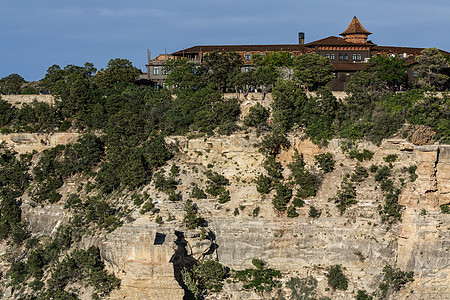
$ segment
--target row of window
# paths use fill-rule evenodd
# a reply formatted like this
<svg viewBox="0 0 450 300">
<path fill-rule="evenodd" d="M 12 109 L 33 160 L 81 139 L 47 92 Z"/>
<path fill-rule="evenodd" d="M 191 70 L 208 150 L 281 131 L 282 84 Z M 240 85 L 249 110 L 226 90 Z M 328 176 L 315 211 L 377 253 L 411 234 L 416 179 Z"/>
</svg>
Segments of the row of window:
<svg viewBox="0 0 450 300">
<path fill-rule="evenodd" d="M 159 75 L 159 67 L 153 67 L 153 75 Z M 162 68 L 162 75 L 167 75 L 168 73 L 167 69 L 166 68 Z"/>
<path fill-rule="evenodd" d="M 355 61 L 361 61 L 362 59 L 362 54 L 358 53 L 354 53 L 353 55 L 352 53 L 352 60 Z M 339 60 L 348 60 L 348 54 L 344 53 L 339 53 Z M 331 53 L 331 54 L 328 53 L 324 56 L 332 60 L 335 60 L 335 54 Z"/>
</svg>

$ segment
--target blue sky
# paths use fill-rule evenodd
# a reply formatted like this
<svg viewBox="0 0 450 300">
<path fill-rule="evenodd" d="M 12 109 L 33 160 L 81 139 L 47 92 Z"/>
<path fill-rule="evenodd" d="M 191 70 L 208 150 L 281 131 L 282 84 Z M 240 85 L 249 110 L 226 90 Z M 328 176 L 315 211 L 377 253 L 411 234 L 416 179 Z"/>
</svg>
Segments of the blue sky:
<svg viewBox="0 0 450 300">
<path fill-rule="evenodd" d="M 148 47 L 154 56 L 165 51 L 169 53 L 195 45 L 212 44 L 296 44 L 299 30 L 306 33 L 306 42 L 338 34 L 345 30 L 353 16 L 357 16 L 365 28 L 373 33 L 369 38 L 378 45 L 424 47 L 436 47 L 450 52 L 450 0 L 381 0 L 369 2 L 358 0 L 321 0 L 317 1 L 281 0 L 276 1 L 260 0 L 192 0 L 188 1 L 176 0 L 153 1 L 133 0 L 77 0 L 0 0 L 0 78 L 16 72 L 29 81 L 42 79 L 50 65 L 57 64 L 63 67 L 69 64 L 82 65 L 86 62 L 93 62 L 98 69 L 105 67 L 109 59 L 118 57 L 130 59 L 137 68 L 144 69 Z"/>
</svg>

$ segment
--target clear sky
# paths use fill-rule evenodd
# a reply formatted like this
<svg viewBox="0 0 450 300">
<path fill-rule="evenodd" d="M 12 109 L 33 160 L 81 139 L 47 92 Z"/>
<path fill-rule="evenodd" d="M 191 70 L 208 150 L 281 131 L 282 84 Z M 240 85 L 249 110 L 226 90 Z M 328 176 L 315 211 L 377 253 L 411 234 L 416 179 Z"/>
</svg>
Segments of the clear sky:
<svg viewBox="0 0 450 300">
<path fill-rule="evenodd" d="M 436 47 L 450 52 L 450 0 L 382 0 L 372 1 L 350 0 L 321 0 L 313 1 L 291 0 L 189 0 L 29 0 L 0 0 L 0 79 L 12 73 L 18 73 L 28 81 L 42 79 L 50 65 L 57 64 L 63 67 L 69 64 L 82 65 L 86 62 L 93 62 L 98 69 L 105 67 L 109 59 L 116 57 L 130 59 L 137 68 L 144 69 L 147 57 L 146 50 L 150 49 L 153 57 L 166 51 L 170 53 L 196 45 L 215 44 L 293 44 L 298 42 L 298 32 L 305 32 L 307 42 L 338 34 L 345 30 L 353 16 L 357 16 L 365 28 L 374 34 L 368 37 L 376 44 L 390 46 Z"/>
</svg>

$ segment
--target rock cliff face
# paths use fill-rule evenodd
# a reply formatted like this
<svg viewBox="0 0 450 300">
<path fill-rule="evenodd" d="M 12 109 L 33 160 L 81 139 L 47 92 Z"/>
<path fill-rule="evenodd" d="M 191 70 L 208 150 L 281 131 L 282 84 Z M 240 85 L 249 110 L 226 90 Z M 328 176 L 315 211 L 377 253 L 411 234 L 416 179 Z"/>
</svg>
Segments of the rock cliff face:
<svg viewBox="0 0 450 300">
<path fill-rule="evenodd" d="M 450 147 L 441 145 L 415 146 L 404 140 L 386 140 L 378 147 L 369 143 L 359 145 L 359 149 L 369 149 L 375 153 L 373 159 L 359 164 L 367 169 L 373 164 L 386 164 L 382 158 L 394 153 L 399 158 L 391 165 L 397 179 L 403 177 L 405 183 L 399 201 L 404 207 L 401 221 L 389 226 L 381 221 L 378 206 L 384 203 L 383 194 L 372 174 L 357 187 L 357 202 L 342 215 L 330 198 L 335 195 L 346 173 L 351 173 L 358 163 L 342 153 L 339 140 L 332 140 L 326 148 L 320 148 L 298 134 L 290 136 L 291 148 L 278 156 L 288 176 L 287 164 L 291 161 L 295 148 L 303 156 L 308 168 L 318 171 L 314 165 L 314 155 L 326 152 L 332 153 L 336 162 L 336 170 L 323 176 L 321 187 L 316 197 L 306 200 L 305 207 L 297 209 L 299 217 L 291 218 L 275 212 L 271 204 L 272 194 L 261 196 L 256 190 L 254 179 L 259 173 L 264 173 L 263 157 L 255 144 L 260 140 L 255 134 L 235 134 L 231 136 L 190 139 L 183 137 L 172 137 L 166 142 L 179 144 L 180 151 L 165 169 L 174 163 L 181 167 L 179 191 L 185 200 L 189 198 L 192 182 L 204 188 L 206 179 L 204 174 L 206 170 L 217 171 L 230 180 L 229 190 L 232 200 L 222 205 L 214 199 L 196 200 L 201 215 L 208 221 L 209 239 L 201 239 L 202 233 L 186 229 L 182 221 L 184 213 L 182 203 L 168 201 L 167 196 L 150 185 L 143 189 L 151 195 L 165 220 L 169 213 L 176 218 L 159 226 L 150 214 L 140 215 L 137 211 L 132 216 L 136 219 L 103 237 L 82 240 L 83 247 L 98 245 L 110 271 L 122 280 L 121 288 L 112 294 L 111 299 L 182 299 L 185 292 L 181 284 L 180 269 L 208 255 L 234 270 L 251 267 L 251 260 L 256 257 L 267 261 L 269 266 L 283 272 L 286 278 L 296 276 L 303 278 L 312 274 L 318 281 L 318 293 L 333 299 L 352 299 L 357 289 L 375 292 L 380 282 L 383 267 L 388 264 L 414 273 L 414 282 L 408 284 L 391 299 L 445 299 L 450 293 L 450 215 L 441 213 L 440 205 L 450 203 Z M 49 234 L 67 218 L 57 205 L 25 211 L 36 232 Z M 326 282 L 326 267 L 336 264 L 342 265 L 349 280 L 348 291 L 329 291 Z M 240 291 L 241 285 L 228 283 L 219 295 L 209 295 L 210 299 L 262 299 L 256 293 Z M 412 183 L 402 169 L 416 164 L 418 178 Z M 321 217 L 315 220 L 307 216 L 310 204 L 322 211 Z M 261 211 L 255 218 L 252 212 L 257 206 Z M 240 209 L 238 215 L 233 214 L 234 209 Z M 15 149 L 22 149 L 15 141 Z"/>
<path fill-rule="evenodd" d="M 27 133 L 13 133 L 11 134 L 5 134 L 7 135 L 0 134 L 0 144 L 4 143 L 8 146 L 14 148 L 14 150 L 20 154 L 36 151 L 39 152 L 56 146 L 61 144 L 63 145 L 75 142 L 81 134 L 75 133 L 55 133 L 49 134 Z"/>
<path fill-rule="evenodd" d="M 389 229 L 381 223 L 377 207 L 384 200 L 373 178 L 358 188 L 358 203 L 341 216 L 334 204 L 327 200 L 334 195 L 345 173 L 349 173 L 356 164 L 341 152 L 338 140 L 332 141 L 328 148 L 320 148 L 307 141 L 291 136 L 292 146 L 302 153 L 308 165 L 313 166 L 313 156 L 322 152 L 332 152 L 339 166 L 332 174 L 325 176 L 318 196 L 306 202 L 323 210 L 320 219 L 309 219 L 306 207 L 298 210 L 300 216 L 293 219 L 274 213 L 270 198 L 264 199 L 258 193 L 252 180 L 262 169 L 263 158 L 254 145 L 257 140 L 256 136 L 235 135 L 230 137 L 184 140 L 180 136 L 177 140 L 184 152 L 173 160 L 187 173 L 182 176 L 180 190 L 185 198 L 189 197 L 190 182 L 195 182 L 201 186 L 203 181 L 196 179 L 209 165 L 230 179 L 231 202 L 219 204 L 214 200 L 199 201 L 200 212 L 208 221 L 208 227 L 214 234 L 216 247 L 213 256 L 223 264 L 235 269 L 251 267 L 252 258 L 257 257 L 267 261 L 270 266 L 292 276 L 306 277 L 312 273 L 319 281 L 319 289 L 322 295 L 335 299 L 350 299 L 352 290 L 364 289 L 371 292 L 378 288 L 383 267 L 389 264 L 415 273 L 415 281 L 407 286 L 401 293 L 396 295 L 396 299 L 440 299 L 449 292 L 449 216 L 441 213 L 439 206 L 448 202 L 449 146 L 430 146 L 416 147 L 403 140 L 387 140 L 379 147 L 369 144 L 359 146 L 376 152 L 373 160 L 361 164 L 367 167 L 371 164 L 381 163 L 388 154 L 396 154 L 399 158 L 393 168 L 398 170 L 417 163 L 417 180 L 406 185 L 401 195 L 400 204 L 405 206 L 401 222 Z M 183 292 L 175 280 L 174 260 L 177 247 L 175 231 L 185 234 L 186 252 L 177 259 L 199 259 L 208 247 L 208 241 L 203 242 L 180 223 L 183 213 L 178 204 L 170 203 L 150 187 L 149 192 L 154 195 L 162 212 L 171 212 L 177 219 L 162 226 L 149 224 L 151 220 L 140 218 L 132 224 L 123 227 L 108 235 L 108 241 L 100 244 L 105 258 L 123 281 L 121 289 L 112 298 L 118 298 L 181 299 Z M 348 292 L 336 292 L 326 291 L 325 267 L 340 263 L 345 269 L 350 282 Z M 228 284 L 219 299 L 260 299 L 257 294 L 239 291 L 239 286 Z M 285 167 L 293 153 L 291 149 L 280 154 L 280 160 Z M 252 209 L 258 206 L 262 210 L 258 217 L 251 216 Z M 238 216 L 233 216 L 232 210 L 240 205 L 242 210 Z M 162 234 L 165 238 L 162 244 L 156 242 Z"/>
</svg>

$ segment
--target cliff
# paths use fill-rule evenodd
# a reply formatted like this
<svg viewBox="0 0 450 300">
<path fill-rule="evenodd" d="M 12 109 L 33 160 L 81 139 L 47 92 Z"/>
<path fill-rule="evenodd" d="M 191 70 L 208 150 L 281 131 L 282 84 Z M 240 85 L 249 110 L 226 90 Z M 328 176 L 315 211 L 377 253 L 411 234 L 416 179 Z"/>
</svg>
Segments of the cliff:
<svg viewBox="0 0 450 300">
<path fill-rule="evenodd" d="M 289 175 L 288 165 L 296 149 L 302 155 L 308 169 L 321 174 L 322 180 L 317 196 L 306 199 L 304 207 L 297 208 L 298 218 L 289 218 L 275 211 L 271 202 L 274 193 L 264 196 L 257 192 L 254 180 L 259 173 L 265 173 L 263 166 L 264 157 L 255 146 L 261 139 L 253 133 L 240 133 L 229 136 L 218 136 L 189 139 L 180 136 L 167 139 L 168 144 L 177 144 L 180 150 L 164 169 L 168 170 L 173 163 L 180 167 L 178 191 L 184 200 L 190 198 L 192 183 L 205 189 L 206 183 L 205 171 L 212 170 L 224 175 L 229 181 L 230 201 L 223 204 L 212 198 L 196 200 L 200 215 L 208 221 L 208 239 L 198 230 L 188 230 L 182 221 L 184 213 L 182 202 L 169 201 L 166 194 L 159 191 L 151 184 L 142 189 L 152 196 L 165 224 L 156 224 L 152 213 L 140 214 L 136 208 L 130 221 L 108 235 L 84 238 L 79 246 L 87 249 L 91 245 L 98 246 L 109 270 L 122 280 L 120 289 L 113 292 L 110 299 L 182 299 L 184 294 L 180 273 L 183 267 L 206 257 L 216 259 L 224 265 L 237 270 L 251 267 L 252 258 L 264 259 L 270 267 L 283 272 L 283 282 L 292 277 L 304 278 L 310 275 L 318 279 L 317 294 L 335 299 L 352 299 L 356 290 L 376 291 L 382 279 L 383 266 L 390 265 L 414 273 L 414 279 L 390 299 L 445 299 L 450 292 L 449 250 L 450 246 L 450 216 L 441 212 L 440 205 L 450 203 L 450 147 L 442 145 L 415 146 L 405 140 L 397 139 L 385 140 L 379 147 L 369 143 L 358 144 L 359 149 L 368 149 L 374 152 L 373 159 L 358 163 L 367 169 L 372 165 L 387 165 L 383 158 L 389 155 L 397 155 L 396 161 L 392 162 L 391 171 L 397 182 L 405 182 L 398 203 L 403 206 L 401 220 L 390 225 L 381 221 L 378 207 L 384 203 L 383 194 L 372 174 L 357 186 L 357 203 L 351 206 L 342 214 L 330 198 L 335 196 L 345 175 L 353 171 L 358 162 L 343 153 L 340 140 L 332 140 L 327 147 L 318 147 L 299 133 L 290 134 L 291 148 L 282 152 L 278 157 L 284 169 L 285 178 Z M 63 204 L 51 204 L 36 209 L 24 203 L 23 208 L 34 234 L 51 234 L 71 216 L 62 209 Z M 269 297 L 288 298 L 286 289 L 262 296 L 250 291 L 243 291 L 241 284 L 228 282 L 221 293 L 208 295 L 208 299 L 259 299 Z M 333 291 L 328 288 L 326 274 L 327 266 L 341 264 L 350 282 L 347 291 Z M 331 152 L 336 162 L 336 170 L 322 175 L 315 166 L 314 155 Z M 34 145 L 39 152 L 48 146 L 38 143 L 42 136 L 27 135 L 27 143 L 19 142 L 16 135 L 3 138 L 20 152 L 29 151 L 24 145 Z M 404 170 L 412 165 L 417 166 L 417 179 L 411 183 Z M 74 178 L 61 189 L 67 194 L 81 182 L 82 178 Z M 60 137 L 53 135 L 46 138 L 49 144 L 71 141 L 73 137 Z M 307 213 L 311 204 L 322 212 L 320 218 L 310 218 Z M 252 213 L 257 206 L 260 212 L 257 216 Z M 175 218 L 168 221 L 169 214 Z"/>
</svg>

